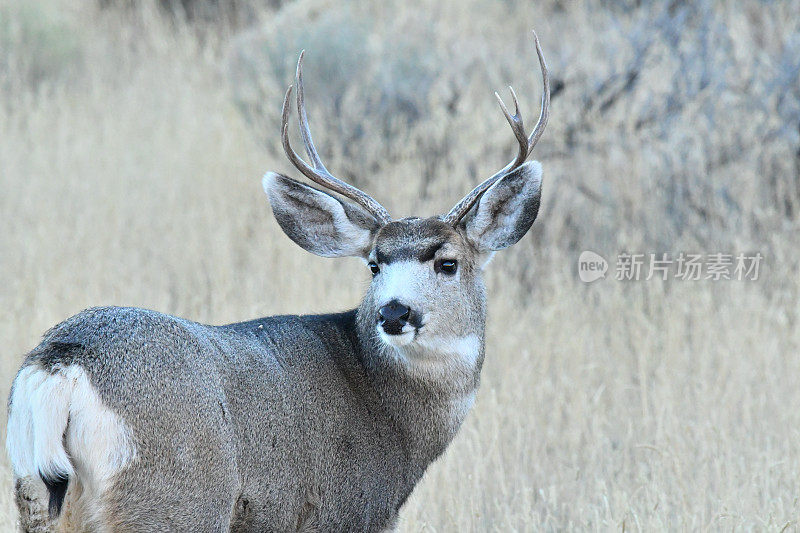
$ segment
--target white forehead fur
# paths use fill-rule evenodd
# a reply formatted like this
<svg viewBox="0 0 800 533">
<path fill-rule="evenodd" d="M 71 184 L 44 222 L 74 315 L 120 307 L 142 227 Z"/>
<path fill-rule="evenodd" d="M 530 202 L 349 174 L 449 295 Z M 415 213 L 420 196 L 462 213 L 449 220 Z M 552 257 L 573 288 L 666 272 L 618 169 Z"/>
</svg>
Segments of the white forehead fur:
<svg viewBox="0 0 800 533">
<path fill-rule="evenodd" d="M 425 284 L 430 280 L 432 270 L 430 265 L 411 259 L 382 265 L 379 275 L 374 281 L 375 287 L 374 291 L 376 303 L 381 306 L 394 299 L 418 312 L 422 311 Z"/>
</svg>

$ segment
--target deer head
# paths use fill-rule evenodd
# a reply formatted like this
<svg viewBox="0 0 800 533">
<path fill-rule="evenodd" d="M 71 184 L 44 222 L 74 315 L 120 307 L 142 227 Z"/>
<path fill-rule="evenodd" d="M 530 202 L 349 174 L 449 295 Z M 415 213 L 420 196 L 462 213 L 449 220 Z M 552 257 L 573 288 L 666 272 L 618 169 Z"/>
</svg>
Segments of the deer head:
<svg viewBox="0 0 800 533">
<path fill-rule="evenodd" d="M 496 92 L 501 108 L 519 144 L 517 156 L 505 166 L 472 190 L 446 214 L 427 218 L 415 217 L 393 220 L 386 209 L 365 193 L 331 175 L 321 161 L 311 137 L 304 102 L 301 53 L 296 70 L 297 104 L 301 135 L 310 164 L 305 162 L 290 145 L 288 133 L 292 86 L 288 89 L 283 103 L 282 144 L 289 159 L 300 172 L 317 184 L 352 201 L 348 201 L 280 174 L 268 173 L 264 178 L 263 185 L 279 225 L 294 242 L 312 253 L 326 257 L 357 256 L 366 262 L 373 276 L 370 287 L 359 309 L 360 321 L 371 324 L 378 338 L 385 344 L 413 352 L 416 346 L 421 351 L 451 339 L 467 339 L 478 322 L 482 327 L 485 311 L 482 271 L 494 252 L 512 246 L 526 234 L 537 216 L 541 193 L 542 169 L 539 162 L 525 162 L 545 129 L 549 114 L 549 76 L 539 41 L 533 33 L 544 84 L 540 116 L 531 134 L 526 134 L 516 95 L 510 87 L 515 109 L 512 115 Z"/>
</svg>

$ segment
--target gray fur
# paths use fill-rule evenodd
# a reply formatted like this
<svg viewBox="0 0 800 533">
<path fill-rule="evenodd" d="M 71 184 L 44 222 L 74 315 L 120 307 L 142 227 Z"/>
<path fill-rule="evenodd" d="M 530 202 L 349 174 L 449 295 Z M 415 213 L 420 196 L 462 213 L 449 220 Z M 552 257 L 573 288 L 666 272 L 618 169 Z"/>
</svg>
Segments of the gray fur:
<svg viewBox="0 0 800 533">
<path fill-rule="evenodd" d="M 356 333 L 356 311 L 338 315 L 273 317 L 221 327 L 207 326 L 147 310 L 109 307 L 87 310 L 54 328 L 24 362 L 58 372 L 61 361 L 51 356 L 49 346 L 61 342 L 78 347 L 63 363 L 83 365 L 104 402 L 127 422 L 135 438 L 139 459 L 120 473 L 104 504 L 115 530 L 157 531 L 194 530 L 201 524 L 209 530 L 280 531 L 299 529 L 303 522 L 325 524 L 324 530 L 377 531 L 392 525 L 398 511 L 429 463 L 443 451 L 461 421 L 451 422 L 445 401 L 450 392 L 477 387 L 477 373 L 450 383 L 428 383 L 413 376 L 371 340 L 361 341 Z"/>
<path fill-rule="evenodd" d="M 418 275 L 412 295 L 377 274 L 358 309 L 331 315 L 269 317 L 225 326 L 210 326 L 144 309 L 111 307 L 89 309 L 54 327 L 24 361 L 22 369 L 33 367 L 58 377 L 78 365 L 86 374 L 103 404 L 125 422 L 136 450 L 135 458 L 115 474 L 110 488 L 91 501 L 79 496 L 93 482 L 76 464 L 61 518 L 50 518 L 36 504 L 37 479 L 17 479 L 21 523 L 30 530 L 53 527 L 57 521 L 117 531 L 380 531 L 394 527 L 398 512 L 429 465 L 445 450 L 463 422 L 478 386 L 484 355 L 485 296 L 481 267 L 482 248 L 514 244 L 527 231 L 538 207 L 538 192 L 519 182 L 521 171 L 497 183 L 461 226 L 454 227 L 438 218 L 398 220 L 380 227 L 364 210 L 277 174 L 264 183 L 280 225 L 297 244 L 322 255 L 355 255 L 381 262 L 381 268 L 409 266 Z M 386 343 L 376 332 L 376 313 L 389 297 L 405 299 L 423 318 L 411 344 L 400 347 Z M 457 260 L 457 274 L 444 275 L 434 270 L 436 260 Z M 515 202 L 514 193 L 522 193 L 523 201 Z M 365 231 L 370 240 L 361 244 Z"/>
</svg>

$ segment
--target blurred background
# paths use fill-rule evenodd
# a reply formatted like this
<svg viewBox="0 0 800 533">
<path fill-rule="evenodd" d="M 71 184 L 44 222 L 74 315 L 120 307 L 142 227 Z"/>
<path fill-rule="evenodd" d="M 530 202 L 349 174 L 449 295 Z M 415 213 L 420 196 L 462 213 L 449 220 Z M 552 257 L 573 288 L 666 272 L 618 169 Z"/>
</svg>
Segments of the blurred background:
<svg viewBox="0 0 800 533">
<path fill-rule="evenodd" d="M 516 154 L 515 141 L 491 93 L 513 83 L 529 126 L 537 117 L 542 87 L 530 31 L 536 28 L 551 70 L 551 122 L 533 154 L 545 168 L 542 208 L 531 232 L 515 247 L 498 255 L 488 269 L 489 310 L 486 363 L 476 405 L 449 451 L 432 467 L 401 513 L 401 531 L 797 529 L 800 516 L 800 277 L 800 1 L 611 1 L 433 0 L 429 1 L 229 0 L 137 1 L 0 0 L 0 393 L 5 396 L 19 364 L 47 328 L 88 306 L 111 304 L 143 306 L 215 325 L 276 313 L 328 312 L 355 307 L 370 278 L 360 260 L 325 260 L 302 251 L 280 232 L 261 190 L 260 177 L 268 169 L 299 177 L 283 155 L 279 140 L 280 107 L 300 49 L 306 49 L 306 97 L 315 143 L 331 172 L 368 191 L 396 216 L 440 214 Z M 616 281 L 612 275 L 618 253 L 681 253 L 761 253 L 764 258 L 756 281 Z M 607 278 L 588 285 L 578 279 L 577 260 L 582 250 L 596 251 L 612 263 Z M 11 530 L 16 517 L 7 465 L 0 476 L 0 530 Z"/>
</svg>

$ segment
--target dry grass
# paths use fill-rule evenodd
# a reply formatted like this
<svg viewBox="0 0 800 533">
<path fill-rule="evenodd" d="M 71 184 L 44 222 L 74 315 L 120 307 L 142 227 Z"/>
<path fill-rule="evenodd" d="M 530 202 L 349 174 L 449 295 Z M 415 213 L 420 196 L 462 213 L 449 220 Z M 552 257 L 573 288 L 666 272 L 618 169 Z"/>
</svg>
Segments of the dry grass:
<svg viewBox="0 0 800 533">
<path fill-rule="evenodd" d="M 547 173 L 542 210 L 532 233 L 490 265 L 487 361 L 476 406 L 450 449 L 431 469 L 402 513 L 402 530 L 464 531 L 554 529 L 797 529 L 800 518 L 800 346 L 798 277 L 800 236 L 800 46 L 797 2 L 727 6 L 711 2 L 634 7 L 480 1 L 423 2 L 412 10 L 399 1 L 374 4 L 300 0 L 261 14 L 258 29 L 204 31 L 201 39 L 186 23 L 170 24 L 150 6 L 124 13 L 51 0 L 19 3 L 0 3 L 0 331 L 3 344 L 0 394 L 5 395 L 22 356 L 49 326 L 86 307 L 103 303 L 144 306 L 214 324 L 277 313 L 330 311 L 355 306 L 368 278 L 360 262 L 317 259 L 291 244 L 272 219 L 258 179 L 265 170 L 289 170 L 278 149 L 279 104 L 298 48 L 308 49 L 308 96 L 315 137 L 331 169 L 355 179 L 397 214 L 441 212 L 512 154 L 513 140 L 490 94 L 513 79 L 531 123 L 539 92 L 528 28 L 537 28 L 554 75 L 564 87 L 554 97 L 551 124 L 536 153 Z M 586 248 L 613 258 L 618 252 L 761 251 L 766 257 L 758 282 L 579 282 L 576 256 Z M 15 519 L 7 467 L 0 492 L 0 529 L 9 530 Z"/>
</svg>

